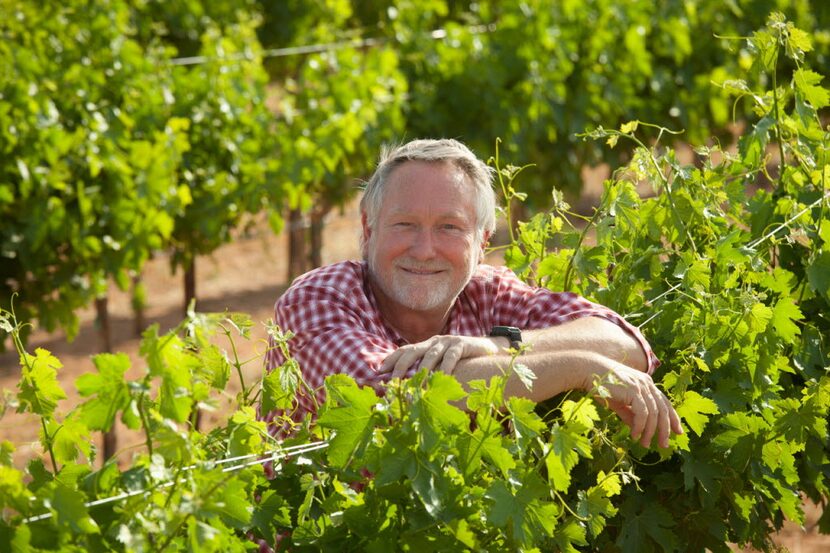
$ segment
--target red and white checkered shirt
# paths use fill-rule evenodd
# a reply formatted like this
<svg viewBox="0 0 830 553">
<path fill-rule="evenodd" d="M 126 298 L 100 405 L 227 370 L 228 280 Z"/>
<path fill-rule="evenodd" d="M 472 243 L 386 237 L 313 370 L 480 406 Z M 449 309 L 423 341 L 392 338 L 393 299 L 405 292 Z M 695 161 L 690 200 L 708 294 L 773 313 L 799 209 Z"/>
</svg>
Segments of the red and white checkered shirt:
<svg viewBox="0 0 830 553">
<path fill-rule="evenodd" d="M 298 362 L 308 386 L 318 390 L 318 402 L 323 400 L 323 380 L 329 374 L 346 373 L 360 385 L 370 385 L 378 390 L 390 374 L 377 374 L 383 360 L 398 347 L 407 343 L 395 330 L 385 323 L 368 282 L 368 271 L 365 262 L 346 261 L 316 269 L 296 279 L 292 285 L 278 300 L 275 307 L 275 322 L 283 330 L 295 333 L 289 344 L 290 354 Z M 610 309 L 591 302 L 573 293 L 558 293 L 525 284 L 508 268 L 479 265 L 470 281 L 458 297 L 450 313 L 445 333 L 450 335 L 487 336 L 493 326 L 513 326 L 522 329 L 542 329 L 586 316 L 603 317 L 622 327 L 636 339 L 647 354 L 650 374 L 659 362 L 640 331 Z M 270 347 L 266 360 L 269 370 L 285 361 L 278 348 Z M 311 398 L 299 395 L 299 413 L 312 410 Z M 272 421 L 275 413 L 265 414 L 265 420 Z M 415 363 L 409 373 L 418 369 Z"/>
</svg>

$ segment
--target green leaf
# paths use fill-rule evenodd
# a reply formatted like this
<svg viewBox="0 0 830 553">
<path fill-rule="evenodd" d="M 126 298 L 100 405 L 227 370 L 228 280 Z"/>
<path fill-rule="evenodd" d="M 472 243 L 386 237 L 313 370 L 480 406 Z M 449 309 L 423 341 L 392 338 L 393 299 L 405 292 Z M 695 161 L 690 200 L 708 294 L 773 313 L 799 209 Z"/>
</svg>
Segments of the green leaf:
<svg viewBox="0 0 830 553">
<path fill-rule="evenodd" d="M 804 98 L 813 108 L 817 110 L 830 105 L 830 92 L 819 84 L 823 78 L 822 75 L 805 68 L 799 68 L 794 71 L 793 77 L 793 81 L 797 90 L 803 94 Z"/>
<path fill-rule="evenodd" d="M 772 318 L 773 327 L 778 335 L 787 342 L 792 343 L 796 342 L 796 338 L 800 333 L 800 329 L 793 321 L 804 320 L 804 315 L 791 297 L 783 297 L 778 301 L 773 309 Z"/>
<path fill-rule="evenodd" d="M 254 508 L 248 499 L 248 495 L 243 481 L 239 479 L 234 479 L 222 485 L 219 491 L 219 498 L 216 502 L 215 510 L 221 514 L 226 524 L 231 528 L 246 529 L 252 518 Z"/>
<path fill-rule="evenodd" d="M 814 291 L 824 297 L 825 301 L 830 301 L 830 251 L 824 251 L 819 254 L 808 266 L 806 270 L 807 275 L 810 286 Z"/>
<path fill-rule="evenodd" d="M 190 415 L 192 407 L 192 401 L 190 393 L 190 388 L 191 382 L 186 368 L 180 372 L 169 370 L 165 370 L 159 392 L 159 411 L 163 416 L 171 419 L 177 422 L 183 422 L 187 421 Z"/>
<path fill-rule="evenodd" d="M 59 464 L 64 464 L 77 459 L 79 452 L 88 458 L 87 459 L 91 458 L 93 444 L 87 427 L 85 424 L 73 417 L 68 417 L 59 425 L 56 421 L 50 421 L 46 427 L 46 431 L 50 434 L 52 441 L 52 449 L 56 459 Z"/>
<path fill-rule="evenodd" d="M 676 410 L 681 419 L 685 420 L 688 426 L 700 437 L 709 419 L 708 415 L 720 413 L 717 405 L 713 400 L 704 397 L 694 391 L 687 391 L 684 395 L 682 401 Z"/>
<path fill-rule="evenodd" d="M 796 52 L 799 58 L 805 53 L 813 50 L 812 41 L 809 33 L 790 24 L 787 24 L 787 42 L 788 50 L 792 50 Z"/>
<path fill-rule="evenodd" d="M 123 377 L 130 366 L 130 359 L 125 353 L 114 354 L 104 353 L 93 356 L 93 362 L 99 374 L 87 373 L 76 379 L 76 386 L 80 395 L 84 397 L 95 396 L 79 406 L 81 419 L 90 429 L 106 431 L 111 430 L 118 412 L 128 407 L 130 400 L 129 388 Z"/>
<path fill-rule="evenodd" d="M 619 474 L 613 473 L 606 475 L 604 471 L 600 470 L 597 475 L 597 486 L 601 488 L 608 497 L 612 497 L 619 494 L 622 490 L 621 478 L 620 478 Z"/>
<path fill-rule="evenodd" d="M 576 423 L 587 430 L 594 428 L 594 422 L 599 421 L 600 417 L 594 403 L 587 399 L 578 402 L 567 400 L 563 402 L 560 408 L 562 412 L 563 420 L 567 423 L 572 421 Z"/>
<path fill-rule="evenodd" d="M 27 465 L 27 471 L 31 478 L 31 482 L 29 482 L 28 487 L 31 491 L 36 492 L 41 488 L 54 480 L 54 475 L 46 469 L 42 459 L 32 459 Z"/>
<path fill-rule="evenodd" d="M 598 537 L 605 527 L 607 518 L 614 516 L 618 510 L 613 506 L 605 489 L 599 486 L 594 486 L 587 491 L 581 490 L 578 493 L 579 499 L 577 503 L 576 511 L 581 520 L 585 521 L 592 536 Z"/>
<path fill-rule="evenodd" d="M 299 388 L 301 376 L 297 365 L 292 359 L 271 370 L 262 380 L 262 391 L 261 408 L 264 413 L 269 413 L 275 409 L 282 409 L 286 410 L 291 409 L 295 402 L 296 394 Z"/>
<path fill-rule="evenodd" d="M 343 468 L 371 434 L 374 416 L 373 409 L 378 400 L 375 390 L 368 387 L 361 388 L 348 376 L 338 374 L 329 376 L 325 380 L 327 398 L 318 420 L 319 426 L 334 430 L 327 453 L 329 461 L 335 466 Z"/>
<path fill-rule="evenodd" d="M 162 336 L 158 336 L 158 325 L 156 324 L 147 328 L 143 334 L 139 353 L 147 359 L 151 375 L 162 378 L 159 394 L 159 408 L 161 415 L 177 422 L 185 422 L 189 418 L 193 403 L 191 396 L 193 372 L 200 368 L 198 358 L 188 352 L 186 346 L 178 336 L 172 332 Z"/>
<path fill-rule="evenodd" d="M 762 303 L 758 302 L 753 304 L 747 315 L 746 320 L 749 326 L 750 331 L 754 334 L 763 332 L 767 327 L 773 316 L 773 312 L 772 309 Z"/>
<path fill-rule="evenodd" d="M 780 440 L 775 440 L 764 444 L 762 448 L 762 459 L 765 465 L 773 470 L 779 470 L 787 483 L 790 485 L 797 485 L 798 481 L 798 474 L 795 467 L 795 454 L 803 450 L 803 446 L 793 444 Z"/>
<path fill-rule="evenodd" d="M 516 467 L 516 461 L 510 451 L 502 444 L 502 439 L 498 436 L 487 436 L 481 445 L 483 456 L 489 460 L 506 478 L 509 474 L 509 471 Z"/>
<path fill-rule="evenodd" d="M 548 537 L 553 534 L 560 511 L 556 504 L 539 500 L 544 484 L 534 472 L 526 475 L 515 494 L 507 483 L 502 480 L 497 480 L 490 486 L 484 496 L 492 502 L 487 512 L 487 520 L 497 527 L 501 528 L 511 524 L 513 536 L 519 544 L 529 547 L 534 543 L 538 543 L 543 537 Z"/>
<path fill-rule="evenodd" d="M 290 506 L 283 497 L 274 490 L 266 490 L 262 495 L 260 501 L 255 504 L 251 520 L 251 524 L 258 529 L 261 534 L 267 536 L 275 535 L 278 528 L 283 528 L 290 527 L 292 523 L 290 513 Z"/>
<path fill-rule="evenodd" d="M 430 451 L 450 433 L 456 434 L 467 429 L 469 425 L 469 418 L 467 414 L 449 403 L 463 399 L 466 395 L 460 383 L 452 376 L 439 372 L 435 372 L 428 375 L 427 386 L 421 397 L 414 399 L 411 405 L 412 417 L 420 422 L 419 427 L 421 434 L 421 448 L 426 451 Z"/>
<path fill-rule="evenodd" d="M 573 517 L 568 517 L 564 523 L 558 524 L 554 532 L 553 538 L 562 553 L 578 553 L 578 550 L 574 546 L 574 544 L 581 546 L 587 546 L 586 533 L 586 527 Z"/>
<path fill-rule="evenodd" d="M 545 457 L 545 464 L 547 468 L 549 482 L 557 491 L 566 492 L 571 485 L 571 471 L 579 460 L 580 455 L 587 458 L 591 458 L 591 446 L 587 438 L 579 433 L 579 426 L 575 430 L 573 426 L 554 424 L 550 437 L 550 450 Z"/>
<path fill-rule="evenodd" d="M 92 534 L 99 533 L 99 529 L 96 523 L 89 515 L 86 507 L 84 503 L 84 496 L 79 492 L 64 485 L 59 484 L 55 486 L 54 492 L 49 502 L 49 506 L 59 525 L 66 528 L 71 532 L 75 534 Z"/>
<path fill-rule="evenodd" d="M 715 483 L 719 475 L 721 475 L 721 469 L 714 463 L 707 460 L 700 460 L 696 458 L 691 453 L 683 452 L 681 454 L 683 460 L 682 471 L 684 475 L 684 487 L 687 492 L 694 487 L 694 481 L 697 480 L 702 490 L 706 493 L 713 493 L 715 489 Z"/>
<path fill-rule="evenodd" d="M 418 448 L 414 434 L 410 435 L 399 432 L 387 432 L 385 436 L 386 442 L 370 470 L 376 471 L 375 478 L 376 486 L 381 487 L 396 482 L 405 475 L 412 476 L 417 471 L 415 450 Z M 471 441 L 469 437 L 462 436 L 459 440 L 459 449 L 461 449 L 462 462 L 473 461 L 470 448 L 464 449 L 464 439 Z M 480 459 L 480 449 L 477 453 L 476 459 Z M 475 466 L 469 468 L 474 471 Z"/>
<path fill-rule="evenodd" d="M 11 508 L 22 514 L 28 513 L 31 508 L 32 495 L 23 483 L 23 473 L 11 467 L 4 466 L 0 466 L 0 510 Z"/>
<path fill-rule="evenodd" d="M 227 426 L 230 435 L 228 439 L 228 454 L 232 456 L 238 456 L 250 454 L 259 450 L 263 440 L 263 432 L 262 423 L 256 419 L 256 414 L 254 408 L 250 406 L 244 406 L 235 412 L 231 417 Z"/>
<path fill-rule="evenodd" d="M 669 512 L 656 500 L 648 500 L 640 495 L 626 500 L 621 509 L 621 515 L 625 522 L 617 539 L 616 543 L 624 553 L 638 553 L 644 550 L 652 539 L 657 545 L 659 551 L 676 551 L 680 549 L 680 544 L 676 535 L 673 530 L 675 524 Z"/>
<path fill-rule="evenodd" d="M 508 409 L 512 417 L 511 420 L 513 433 L 520 449 L 524 450 L 530 445 L 531 441 L 538 437 L 544 430 L 546 426 L 544 421 L 535 413 L 535 403 L 527 398 L 511 397 L 508 401 Z"/>
<path fill-rule="evenodd" d="M 729 462 L 736 466 L 741 466 L 753 459 L 757 459 L 761 452 L 761 449 L 767 440 L 766 436 L 769 426 L 761 417 L 744 412 L 734 412 L 725 415 L 717 421 L 725 429 L 721 432 L 716 434 L 711 442 L 714 446 L 725 451 L 729 456 Z"/>
<path fill-rule="evenodd" d="M 454 486 L 440 462 L 431 462 L 420 454 L 416 454 L 417 471 L 411 478 L 412 488 L 423 504 L 428 514 L 434 519 L 447 523 L 457 516 L 458 512 L 453 508 L 460 491 L 459 486 Z"/>
<path fill-rule="evenodd" d="M 738 508 L 737 511 L 744 520 L 751 522 L 752 520 L 752 511 L 756 503 L 755 499 L 752 496 L 735 493 L 733 497 L 735 504 Z"/>
<path fill-rule="evenodd" d="M 62 363 L 45 349 L 37 348 L 34 357 L 25 352 L 21 353 L 21 362 L 22 374 L 19 386 L 18 398 L 20 405 L 18 409 L 20 413 L 28 411 L 44 417 L 51 417 L 59 400 L 66 399 L 66 394 L 57 380 L 57 369 L 62 368 Z"/>
<path fill-rule="evenodd" d="M 215 389 L 220 390 L 224 390 L 230 377 L 231 367 L 230 363 L 225 352 L 214 344 L 208 344 L 199 351 L 198 356 L 201 366 L 201 371 L 205 373 L 210 384 Z"/>
<path fill-rule="evenodd" d="M 528 391 L 532 391 L 533 384 L 537 377 L 535 373 L 526 365 L 515 361 L 511 366 L 512 370 L 520 380 L 524 386 Z"/>
<path fill-rule="evenodd" d="M 622 124 L 620 127 L 620 132 L 624 134 L 630 134 L 637 130 L 639 124 L 639 120 L 635 120 Z"/>
</svg>

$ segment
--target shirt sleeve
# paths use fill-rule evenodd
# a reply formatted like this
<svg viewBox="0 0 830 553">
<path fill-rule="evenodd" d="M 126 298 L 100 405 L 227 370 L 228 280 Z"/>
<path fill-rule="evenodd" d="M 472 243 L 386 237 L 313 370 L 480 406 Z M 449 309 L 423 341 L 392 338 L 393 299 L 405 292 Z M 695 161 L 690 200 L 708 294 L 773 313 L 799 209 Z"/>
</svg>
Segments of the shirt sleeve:
<svg viewBox="0 0 830 553">
<path fill-rule="evenodd" d="M 500 277 L 496 279 L 495 299 L 493 303 L 495 324 L 535 330 L 546 328 L 588 316 L 604 318 L 619 326 L 639 343 L 648 358 L 648 373 L 652 374 L 660 362 L 640 330 L 626 321 L 623 317 L 607 307 L 592 302 L 576 294 L 569 292 L 556 292 L 543 288 L 532 287 L 523 282 L 513 273 L 507 269 L 502 269 Z"/>
<path fill-rule="evenodd" d="M 290 290 L 277 301 L 275 308 L 275 322 L 283 331 L 291 331 L 294 335 L 288 343 L 290 354 L 299 365 L 308 386 L 317 391 L 317 401 L 321 402 L 324 396 L 322 388 L 326 376 L 341 373 L 349 375 L 360 385 L 368 385 L 378 390 L 384 379 L 377 373 L 383 361 L 395 348 L 395 344 L 370 328 L 365 317 L 359 311 L 359 306 L 345 297 L 342 291 L 322 286 L 306 286 L 295 290 Z M 266 364 L 269 370 L 283 362 L 282 356 L 278 349 L 271 347 Z M 307 409 L 311 405 L 300 405 Z"/>
</svg>

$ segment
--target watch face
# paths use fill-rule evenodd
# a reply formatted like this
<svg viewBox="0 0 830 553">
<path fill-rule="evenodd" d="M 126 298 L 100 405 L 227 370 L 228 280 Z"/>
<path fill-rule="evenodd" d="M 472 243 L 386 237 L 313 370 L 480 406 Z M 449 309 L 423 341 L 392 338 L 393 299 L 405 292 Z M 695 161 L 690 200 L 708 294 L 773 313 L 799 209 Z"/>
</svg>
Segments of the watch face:
<svg viewBox="0 0 830 553">
<path fill-rule="evenodd" d="M 490 336 L 499 337 L 505 337 L 509 339 L 511 343 L 511 346 L 515 347 L 517 342 L 518 343 L 522 341 L 521 330 L 515 327 L 503 326 L 494 326 L 490 332 Z"/>
</svg>

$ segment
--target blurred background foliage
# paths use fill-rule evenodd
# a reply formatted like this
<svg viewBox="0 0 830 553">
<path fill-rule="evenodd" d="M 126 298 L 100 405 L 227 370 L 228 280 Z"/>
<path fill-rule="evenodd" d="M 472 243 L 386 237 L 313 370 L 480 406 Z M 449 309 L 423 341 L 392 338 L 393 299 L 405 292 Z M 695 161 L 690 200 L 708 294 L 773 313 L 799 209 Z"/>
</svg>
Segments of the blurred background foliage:
<svg viewBox="0 0 830 553">
<path fill-rule="evenodd" d="M 750 53 L 744 40 L 776 10 L 814 37 L 813 67 L 828 66 L 830 7 L 822 0 L 573 0 L 481 1 L 345 0 L 142 0 L 64 1 L 0 0 L 0 304 L 8 306 L 14 293 L 20 320 L 38 319 L 46 329 L 64 328 L 71 337 L 77 329 L 75 310 L 104 295 L 112 279 L 123 289 L 155 252 L 171 252 L 172 268 L 183 268 L 193 287 L 194 258 L 213 251 L 256 214 L 267 211 L 273 230 L 292 232 L 289 278 L 320 263 L 321 229 L 327 214 L 355 196 L 374 165 L 380 144 L 441 135 L 461 139 L 486 160 L 500 136 L 503 158 L 538 166 L 522 178 L 529 211 L 548 208 L 553 188 L 579 194 L 583 168 L 605 162 L 614 167 L 631 159 L 625 145 L 612 149 L 576 136 L 599 125 L 609 129 L 636 118 L 681 131 L 680 141 L 732 140 L 734 133 L 756 119 L 749 102 L 734 102 L 728 82 L 749 76 Z M 196 294 L 187 290 L 185 304 Z"/>
</svg>

